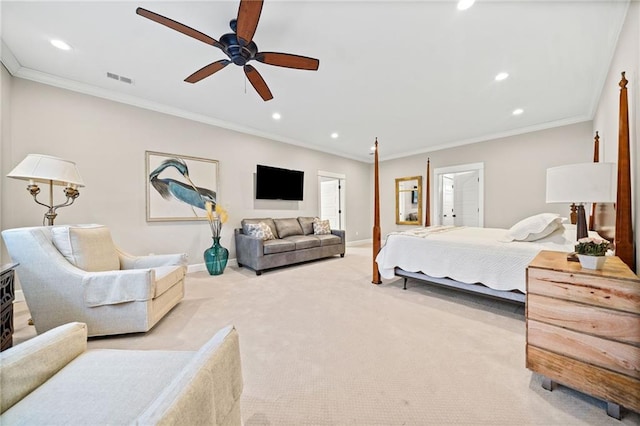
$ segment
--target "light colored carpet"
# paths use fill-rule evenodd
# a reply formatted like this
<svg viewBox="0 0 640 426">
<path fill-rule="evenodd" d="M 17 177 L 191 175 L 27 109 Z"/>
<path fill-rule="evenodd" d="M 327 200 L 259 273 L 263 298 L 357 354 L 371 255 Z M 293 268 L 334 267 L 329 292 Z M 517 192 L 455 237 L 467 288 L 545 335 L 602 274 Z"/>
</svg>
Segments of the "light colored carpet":
<svg viewBox="0 0 640 426">
<path fill-rule="evenodd" d="M 603 402 L 563 387 L 548 392 L 541 388 L 541 378 L 525 369 L 525 326 L 522 307 L 432 287 L 410 281 L 408 291 L 402 291 L 402 279 L 387 281 L 379 287 L 371 284 L 371 247 L 348 247 L 346 258 L 334 258 L 268 272 L 257 278 L 251 270 L 230 267 L 221 276 L 211 277 L 204 272 L 189 274 L 185 299 L 147 334 L 90 339 L 89 348 L 114 348 L 195 350 L 224 325 L 235 324 L 239 332 L 245 385 L 242 400 L 244 425 L 577 425 L 640 424 L 640 415 L 627 411 L 621 423 L 608 417 Z M 29 314 L 22 302 L 16 305 L 15 338 L 16 344 L 34 335 L 33 328 L 26 325 Z"/>
</svg>

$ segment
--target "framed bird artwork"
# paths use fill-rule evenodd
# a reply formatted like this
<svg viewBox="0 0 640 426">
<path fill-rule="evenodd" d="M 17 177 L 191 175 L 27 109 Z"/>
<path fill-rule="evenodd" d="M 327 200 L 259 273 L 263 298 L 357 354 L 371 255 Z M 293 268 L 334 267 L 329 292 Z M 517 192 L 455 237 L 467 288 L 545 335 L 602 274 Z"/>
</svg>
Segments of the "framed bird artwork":
<svg viewBox="0 0 640 426">
<path fill-rule="evenodd" d="M 147 222 L 162 221 L 182 221 L 207 220 L 206 203 L 210 201 L 215 209 L 218 198 L 218 176 L 219 164 L 217 160 L 150 151 L 146 151 L 146 218 Z"/>
</svg>

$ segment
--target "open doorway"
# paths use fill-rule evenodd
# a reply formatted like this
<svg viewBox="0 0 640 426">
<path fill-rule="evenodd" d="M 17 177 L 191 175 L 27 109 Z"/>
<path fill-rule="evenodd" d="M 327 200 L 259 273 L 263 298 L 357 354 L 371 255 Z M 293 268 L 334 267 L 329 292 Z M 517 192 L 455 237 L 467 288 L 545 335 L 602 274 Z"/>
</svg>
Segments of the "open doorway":
<svg viewBox="0 0 640 426">
<path fill-rule="evenodd" d="M 332 229 L 345 229 L 345 205 L 346 179 L 345 175 L 330 172 L 318 171 L 318 177 L 319 211 L 319 215 L 322 220 L 329 220 Z"/>
<path fill-rule="evenodd" d="M 435 220 L 436 225 L 484 227 L 483 203 L 484 197 L 484 163 L 475 163 L 464 165 L 434 169 L 435 183 L 437 187 L 436 196 L 434 200 Z"/>
</svg>

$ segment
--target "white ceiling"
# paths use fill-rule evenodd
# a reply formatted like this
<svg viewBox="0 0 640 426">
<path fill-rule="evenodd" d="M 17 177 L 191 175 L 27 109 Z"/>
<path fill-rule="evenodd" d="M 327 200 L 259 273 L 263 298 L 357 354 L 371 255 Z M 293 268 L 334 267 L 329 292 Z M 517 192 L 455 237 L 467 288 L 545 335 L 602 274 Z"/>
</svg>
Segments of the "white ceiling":
<svg viewBox="0 0 640 426">
<path fill-rule="evenodd" d="M 369 150 L 377 136 L 381 144 L 381 160 L 591 119 L 598 99 L 627 9 L 628 1 L 479 1 L 467 11 L 457 10 L 455 1 L 266 1 L 254 39 L 260 50 L 292 53 L 320 59 L 318 72 L 287 69 L 251 61 L 270 87 L 275 99 L 264 103 L 246 80 L 241 68 L 231 65 L 194 85 L 182 80 L 205 65 L 225 57 L 221 51 L 135 14 L 138 5 L 217 38 L 229 31 L 229 20 L 237 15 L 238 1 L 177 2 L 55 1 L 5 1 L 0 1 L 2 48 L 2 60 L 13 75 L 166 112 L 281 141 L 309 147 L 366 162 L 371 161 Z M 48 44 L 51 38 L 62 38 L 74 48 L 63 52 Z M 134 79 L 133 86 L 105 77 L 107 71 Z M 493 81 L 496 73 L 506 70 L 511 76 L 502 82 Z M 270 117 L 275 111 L 283 116 L 279 122 Z M 517 117 L 511 114 L 517 107 L 525 111 Z M 337 139 L 330 138 L 332 132 L 340 133 Z"/>
</svg>

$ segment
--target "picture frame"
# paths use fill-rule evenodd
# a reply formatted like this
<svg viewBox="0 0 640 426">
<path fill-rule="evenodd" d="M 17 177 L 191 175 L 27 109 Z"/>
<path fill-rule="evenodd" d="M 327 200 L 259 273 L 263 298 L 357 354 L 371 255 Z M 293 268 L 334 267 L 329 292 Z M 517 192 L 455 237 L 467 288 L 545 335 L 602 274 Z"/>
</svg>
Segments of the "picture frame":
<svg viewBox="0 0 640 426">
<path fill-rule="evenodd" d="M 151 151 L 145 151 L 145 181 L 146 203 L 146 222 L 175 221 L 200 221 L 207 220 L 206 211 L 202 208 L 195 207 L 187 202 L 182 201 L 175 196 L 175 189 L 181 189 L 192 196 L 191 200 L 201 202 L 206 199 L 214 198 L 216 203 L 218 199 L 218 184 L 219 164 L 218 160 L 175 154 Z M 207 196 L 205 198 L 191 189 L 195 186 Z M 185 167 L 188 171 L 188 180 L 179 169 Z M 165 193 L 166 197 L 162 196 L 159 189 Z"/>
</svg>

